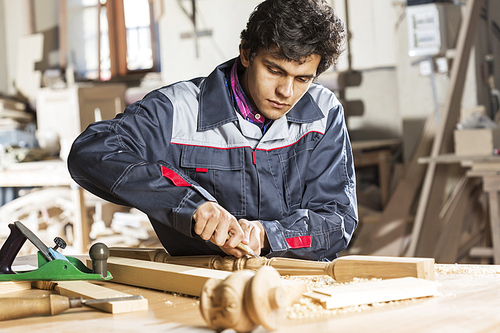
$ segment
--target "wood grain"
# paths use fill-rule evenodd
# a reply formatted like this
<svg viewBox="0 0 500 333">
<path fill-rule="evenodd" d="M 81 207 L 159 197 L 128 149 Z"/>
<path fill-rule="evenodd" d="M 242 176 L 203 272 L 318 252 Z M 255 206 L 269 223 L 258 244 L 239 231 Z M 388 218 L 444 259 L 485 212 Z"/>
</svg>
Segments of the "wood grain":
<svg viewBox="0 0 500 333">
<path fill-rule="evenodd" d="M 98 299 L 120 297 L 132 296 L 132 295 L 124 293 L 107 288 L 85 281 L 59 281 L 54 289 L 61 295 L 69 297 L 81 297 L 84 299 Z M 138 300 L 134 300 L 118 301 L 89 305 L 98 309 L 112 314 L 125 313 L 146 310 L 148 309 L 148 299 L 142 299 Z"/>
<path fill-rule="evenodd" d="M 341 308 L 366 304 L 424 297 L 434 296 L 438 294 L 437 287 L 437 283 L 432 281 L 409 277 L 403 278 L 378 281 L 373 281 L 316 289 L 304 295 L 320 302 L 324 308 L 329 309 Z"/>
<path fill-rule="evenodd" d="M 4 282 L 0 282 L 0 294 L 7 294 L 13 292 L 24 290 L 28 290 L 31 289 L 31 282 L 29 281 L 2 281 Z"/>
<path fill-rule="evenodd" d="M 126 258 L 109 257 L 107 263 L 108 270 L 113 276 L 113 282 L 116 282 L 141 287 L 143 287 L 195 296 L 200 296 L 203 286 L 208 279 L 216 279 L 222 281 L 232 274 L 229 272 L 169 264 Z M 88 260 L 87 265 L 92 264 Z"/>
</svg>

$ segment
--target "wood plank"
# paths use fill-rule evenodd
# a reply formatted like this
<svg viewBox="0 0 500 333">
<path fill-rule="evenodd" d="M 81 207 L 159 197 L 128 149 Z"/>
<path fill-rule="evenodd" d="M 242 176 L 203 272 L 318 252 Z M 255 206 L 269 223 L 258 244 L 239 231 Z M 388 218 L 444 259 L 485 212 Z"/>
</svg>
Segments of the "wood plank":
<svg viewBox="0 0 500 333">
<path fill-rule="evenodd" d="M 451 70 L 450 81 L 446 103 L 441 115 L 440 126 L 436 134 L 431 151 L 431 157 L 453 151 L 453 132 L 460 113 L 460 109 L 464 87 L 467 68 L 472 46 L 475 39 L 477 24 L 483 0 L 472 0 L 467 3 L 466 13 L 461 24 L 457 44 L 457 54 L 453 61 Z M 444 185 L 448 172 L 448 168 L 444 165 L 438 165 L 434 162 L 430 162 L 427 167 L 422 189 L 408 249 L 406 253 L 407 256 L 426 256 L 426 252 L 432 254 L 435 244 L 436 229 L 440 227 L 436 217 L 436 209 L 431 205 L 438 205 L 444 191 Z"/>
<path fill-rule="evenodd" d="M 336 286 L 326 288 L 314 289 L 310 292 L 303 294 L 322 303 L 324 308 L 329 309 L 343 308 L 353 306 L 383 302 L 433 296 L 438 294 L 436 282 L 409 277 L 403 278 L 378 281 L 361 282 L 361 283 Z"/>
<path fill-rule="evenodd" d="M 375 278 L 391 279 L 405 277 L 413 277 L 422 279 L 435 280 L 434 258 L 411 258 L 372 256 L 346 256 L 337 258 L 334 262 L 333 270 L 336 281 L 341 282 L 351 281 L 355 278 L 364 278 L 368 279 Z"/>
<path fill-rule="evenodd" d="M 229 272 L 200 268 L 195 268 L 186 266 L 146 261 L 134 259 L 113 257 L 109 257 L 107 263 L 108 270 L 113 276 L 113 282 L 154 289 L 164 291 L 174 292 L 194 296 L 200 296 L 203 286 L 208 279 L 217 279 L 221 281 L 225 279 L 233 273 Z M 92 265 L 89 259 L 87 266 Z"/>
<path fill-rule="evenodd" d="M 61 295 L 69 297 L 81 297 L 84 299 L 96 299 L 131 296 L 133 295 L 124 293 L 107 288 L 85 281 L 58 281 L 54 289 Z M 148 310 L 148 299 L 141 299 L 137 300 L 118 301 L 89 305 L 98 309 L 112 314 L 133 312 L 138 311 Z"/>
<path fill-rule="evenodd" d="M 169 256 L 164 248 L 142 248 L 120 247 L 110 247 L 109 249 L 111 257 L 117 257 L 134 259 L 150 261 L 163 262 L 165 258 Z"/>
<path fill-rule="evenodd" d="M 32 289 L 31 288 L 31 282 L 29 281 L 4 281 L 0 282 L 0 294 L 7 294 L 13 292 Z"/>
</svg>

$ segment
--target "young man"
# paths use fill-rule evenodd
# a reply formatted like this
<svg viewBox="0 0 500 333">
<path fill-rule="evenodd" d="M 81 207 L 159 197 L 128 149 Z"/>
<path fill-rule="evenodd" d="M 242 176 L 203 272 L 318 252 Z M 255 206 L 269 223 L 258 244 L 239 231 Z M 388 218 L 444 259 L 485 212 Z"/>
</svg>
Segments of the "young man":
<svg viewBox="0 0 500 333">
<path fill-rule="evenodd" d="M 147 214 L 163 246 L 172 255 L 229 254 L 240 257 L 245 254 L 235 247 L 241 242 L 248 244 L 257 254 L 319 260 L 332 260 L 346 247 L 357 224 L 357 209 L 353 161 L 342 107 L 332 92 L 312 81 L 330 67 L 340 55 L 345 33 L 343 25 L 324 0 L 266 0 L 257 7 L 241 35 L 240 56 L 217 67 L 208 77 L 177 83 L 149 93 L 144 99 L 130 106 L 114 119 L 91 124 L 75 141 L 68 160 L 69 169 L 76 182 L 91 192 L 114 203 L 136 207 Z"/>
</svg>

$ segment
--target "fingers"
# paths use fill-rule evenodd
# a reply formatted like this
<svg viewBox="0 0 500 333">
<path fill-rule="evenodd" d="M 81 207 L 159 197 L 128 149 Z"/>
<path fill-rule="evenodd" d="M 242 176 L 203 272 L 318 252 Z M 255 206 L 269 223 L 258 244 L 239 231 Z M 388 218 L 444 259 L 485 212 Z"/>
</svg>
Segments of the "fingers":
<svg viewBox="0 0 500 333">
<path fill-rule="evenodd" d="M 254 253 L 259 254 L 264 245 L 265 237 L 265 232 L 262 224 L 258 221 L 249 221 L 245 219 L 236 220 L 236 218 L 221 206 L 214 202 L 206 202 L 197 209 L 193 216 L 195 222 L 194 226 L 194 230 L 202 239 L 210 241 L 221 248 L 226 253 L 239 258 L 247 254 L 246 252 L 237 248 L 240 243 L 247 245 L 251 248 Z"/>
<path fill-rule="evenodd" d="M 248 245 L 253 252 L 260 255 L 261 249 L 261 243 L 262 236 L 261 229 L 261 225 L 259 221 L 249 221 L 245 219 L 241 219 L 237 222 L 241 228 L 243 233 L 243 237 L 241 243 Z M 236 242 L 230 242 L 234 239 L 231 238 L 224 246 L 223 249 L 225 252 L 233 255 L 237 257 L 241 257 L 247 253 L 236 248 L 232 250 L 232 247 L 236 247 L 240 244 Z"/>
<path fill-rule="evenodd" d="M 243 233 L 235 217 L 217 203 L 213 202 L 206 202 L 197 209 L 193 216 L 195 222 L 194 229 L 195 233 L 205 240 L 209 240 L 213 243 L 219 246 L 223 246 L 227 241 L 229 231 L 232 235 L 230 241 L 231 247 L 234 247 L 242 241 L 243 237 Z"/>
</svg>

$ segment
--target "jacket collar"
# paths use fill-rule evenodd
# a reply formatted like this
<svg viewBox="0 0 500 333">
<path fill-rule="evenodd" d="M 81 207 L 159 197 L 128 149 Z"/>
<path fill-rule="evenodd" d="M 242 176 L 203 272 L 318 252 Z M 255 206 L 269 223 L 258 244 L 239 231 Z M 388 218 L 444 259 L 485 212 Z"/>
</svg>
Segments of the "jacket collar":
<svg viewBox="0 0 500 333">
<path fill-rule="evenodd" d="M 237 121 L 238 118 L 225 84 L 225 80 L 226 72 L 230 70 L 236 58 L 228 61 L 220 65 L 205 79 L 200 88 L 198 123 L 198 131 L 210 130 L 230 122 Z M 287 121 L 299 123 L 309 123 L 324 117 L 319 107 L 310 94 L 306 92 L 303 96 L 286 115 Z"/>
</svg>

